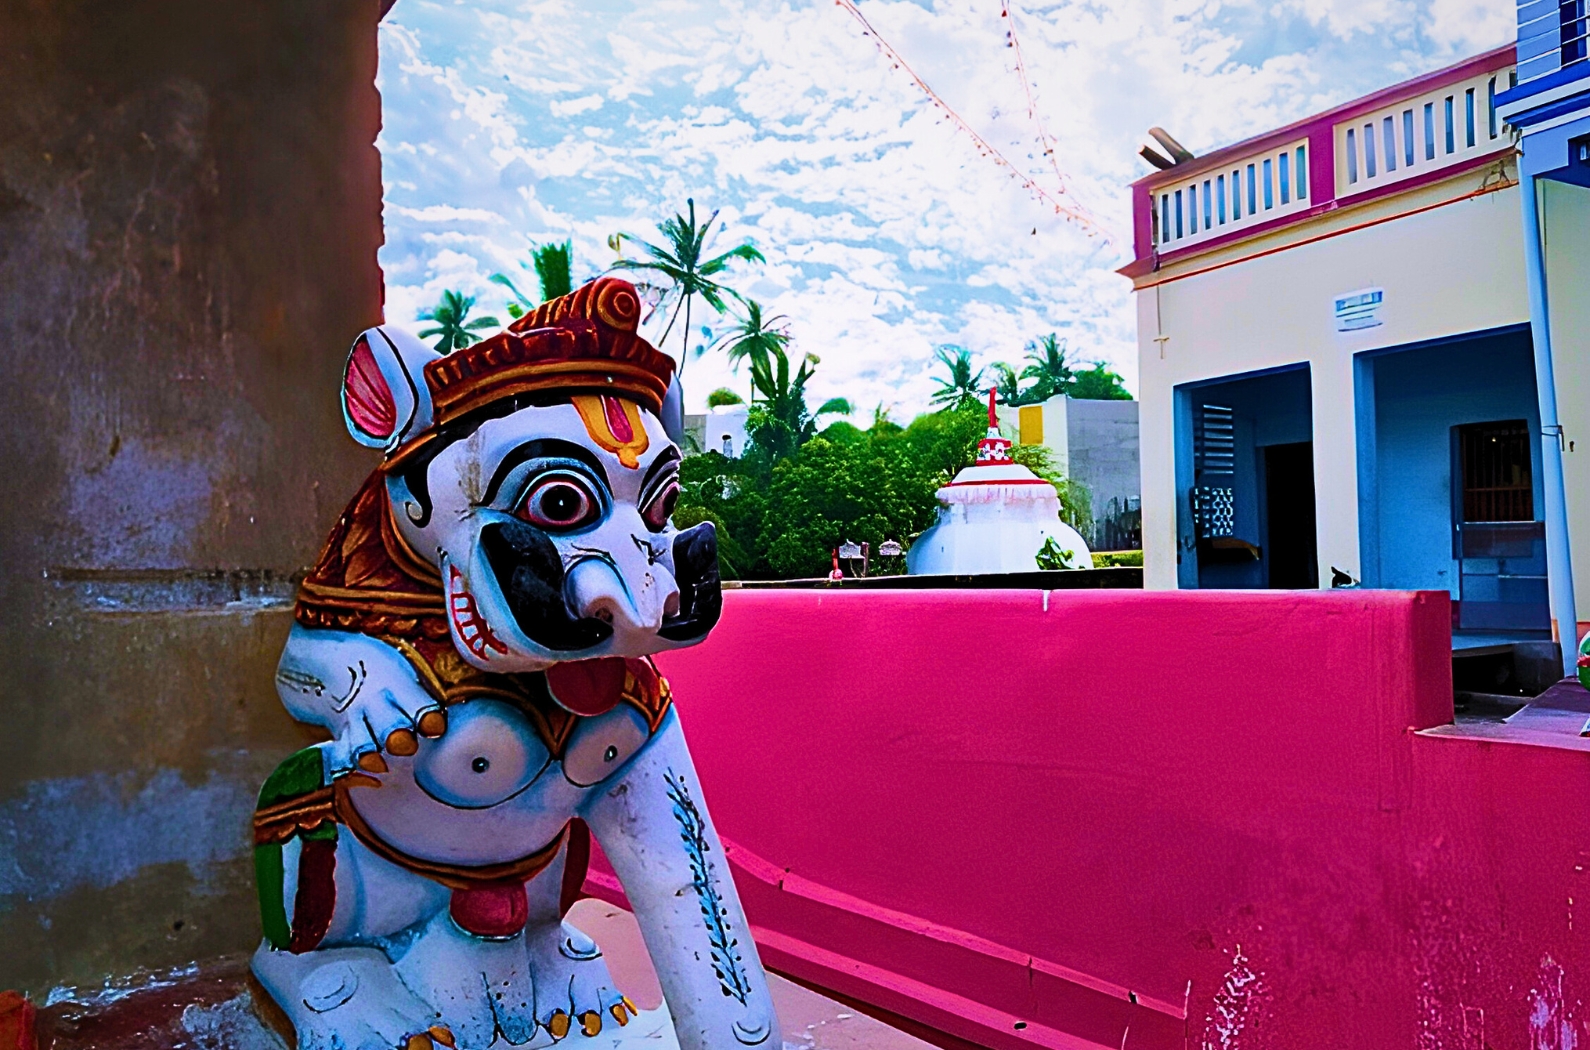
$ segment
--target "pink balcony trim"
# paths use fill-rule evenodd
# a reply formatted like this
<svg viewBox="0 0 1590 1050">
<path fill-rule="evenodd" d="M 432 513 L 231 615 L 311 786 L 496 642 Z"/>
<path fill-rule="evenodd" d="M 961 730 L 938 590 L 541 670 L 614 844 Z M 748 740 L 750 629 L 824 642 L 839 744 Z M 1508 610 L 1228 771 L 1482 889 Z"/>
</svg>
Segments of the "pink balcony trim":
<svg viewBox="0 0 1590 1050">
<path fill-rule="evenodd" d="M 1508 44 L 1463 61 L 1387 88 L 1269 132 L 1205 154 L 1189 163 L 1148 175 L 1132 183 L 1134 261 L 1116 272 L 1132 278 L 1151 272 L 1167 260 L 1201 252 L 1289 224 L 1307 220 L 1329 210 L 1336 198 L 1334 129 L 1337 124 L 1401 100 L 1418 96 L 1441 84 L 1458 82 L 1491 70 L 1505 68 L 1515 62 L 1515 45 Z M 1152 193 L 1161 187 L 1209 172 L 1218 172 L 1228 164 L 1273 149 L 1300 138 L 1308 139 L 1311 209 L 1190 246 L 1157 255 L 1152 240 Z M 1467 164 L 1453 166 L 1428 175 L 1386 186 L 1387 192 L 1409 189 L 1470 168 Z M 1370 200 L 1384 194 L 1377 190 L 1354 200 Z"/>
<path fill-rule="evenodd" d="M 1268 150 L 1299 138 L 1311 137 L 1323 131 L 1326 142 L 1333 142 L 1332 131 L 1336 124 L 1382 107 L 1400 99 L 1416 97 L 1443 83 L 1460 81 L 1485 71 L 1514 64 L 1515 47 L 1509 44 L 1462 62 L 1398 84 L 1266 133 L 1199 156 L 1192 162 L 1152 173 L 1134 182 L 1134 186 L 1145 185 L 1151 190 L 1208 171 L 1219 170 L 1231 161 Z"/>
<path fill-rule="evenodd" d="M 1117 270 L 1118 274 L 1131 278 L 1143 276 L 1170 265 L 1240 241 L 1249 240 L 1274 230 L 1303 223 L 1340 208 L 1349 208 L 1459 176 L 1494 163 L 1507 155 L 1505 150 L 1423 173 L 1413 178 L 1387 184 L 1354 196 L 1350 200 L 1332 199 L 1304 211 L 1287 215 L 1183 248 L 1139 258 Z M 1333 231 L 1327 237 L 1365 227 L 1354 226 L 1349 230 Z M 1412 214 L 1429 209 L 1421 208 L 1405 214 Z M 1265 251 L 1256 254 L 1265 255 L 1272 252 Z"/>
</svg>

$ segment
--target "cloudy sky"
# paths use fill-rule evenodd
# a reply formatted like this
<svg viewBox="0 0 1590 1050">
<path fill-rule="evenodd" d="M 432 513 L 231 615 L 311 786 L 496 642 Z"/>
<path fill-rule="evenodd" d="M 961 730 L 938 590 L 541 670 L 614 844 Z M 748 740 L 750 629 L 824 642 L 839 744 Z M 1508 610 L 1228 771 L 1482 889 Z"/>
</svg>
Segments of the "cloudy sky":
<svg viewBox="0 0 1590 1050">
<path fill-rule="evenodd" d="M 601 273 L 615 257 L 606 241 L 619 230 L 656 240 L 654 224 L 693 197 L 702 215 L 718 208 L 714 247 L 753 241 L 768 263 L 736 270 L 733 286 L 786 318 L 798 348 L 821 356 L 810 403 L 841 395 L 858 405 L 858 421 L 881 403 L 903 420 L 927 405 L 936 344 L 969 346 L 978 364 L 1020 360 L 1026 340 L 1053 330 L 1064 337 L 1074 360 L 1108 362 L 1136 389 L 1135 338 L 1129 283 L 1112 272 L 1130 258 L 1128 184 L 1148 170 L 1135 154 L 1149 125 L 1163 125 L 1196 153 L 1228 143 L 1509 40 L 1512 0 L 1010 0 L 1012 20 L 1001 18 L 1001 0 L 859 0 L 859 9 L 903 59 L 971 126 L 1047 192 L 1088 213 L 1095 224 L 1071 222 L 976 149 L 834 0 L 398 0 L 381 27 L 379 88 L 383 94 L 387 320 L 416 327 L 415 314 L 449 288 L 480 296 L 479 309 L 505 318 L 503 292 L 486 277 L 518 269 L 533 245 L 572 238 L 576 281 Z M 712 351 L 686 362 L 687 406 L 698 410 L 708 391 L 724 384 L 748 394 L 748 382 Z M 1035 120 L 1005 32 L 1013 20 L 1036 106 Z M 692 347 L 728 323 L 697 312 Z M 1042 155 L 1039 123 L 1055 141 L 1055 165 Z M 655 340 L 667 317 L 659 310 L 647 328 Z M 682 350 L 677 326 L 667 349 Z"/>
</svg>

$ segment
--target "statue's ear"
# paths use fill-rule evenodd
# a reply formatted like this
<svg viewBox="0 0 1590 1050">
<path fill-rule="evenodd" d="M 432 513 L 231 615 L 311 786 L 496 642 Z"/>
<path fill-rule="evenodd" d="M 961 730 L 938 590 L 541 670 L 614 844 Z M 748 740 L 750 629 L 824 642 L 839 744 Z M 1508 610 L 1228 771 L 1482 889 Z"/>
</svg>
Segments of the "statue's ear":
<svg viewBox="0 0 1590 1050">
<path fill-rule="evenodd" d="M 432 404 L 423 373 L 424 365 L 442 356 L 411 334 L 397 327 L 382 326 L 365 330 L 353 344 L 345 369 L 341 397 L 345 423 L 355 440 L 367 446 L 389 450 L 432 423 Z"/>
</svg>

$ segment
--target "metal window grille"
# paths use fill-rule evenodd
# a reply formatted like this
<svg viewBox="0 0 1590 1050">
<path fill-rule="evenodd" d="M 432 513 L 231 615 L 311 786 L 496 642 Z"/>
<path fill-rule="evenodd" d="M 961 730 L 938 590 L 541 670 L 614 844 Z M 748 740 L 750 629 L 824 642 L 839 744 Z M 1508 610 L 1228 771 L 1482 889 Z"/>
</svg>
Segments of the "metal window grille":
<svg viewBox="0 0 1590 1050">
<path fill-rule="evenodd" d="M 1459 426 L 1459 439 L 1462 475 L 1462 513 L 1464 522 L 1506 522 L 1534 520 L 1531 459 L 1532 443 L 1526 420 L 1513 420 Z"/>
<path fill-rule="evenodd" d="M 1564 67 L 1587 59 L 1587 28 L 1590 24 L 1586 17 L 1587 0 L 1559 0 L 1559 13 L 1560 66 Z"/>
</svg>

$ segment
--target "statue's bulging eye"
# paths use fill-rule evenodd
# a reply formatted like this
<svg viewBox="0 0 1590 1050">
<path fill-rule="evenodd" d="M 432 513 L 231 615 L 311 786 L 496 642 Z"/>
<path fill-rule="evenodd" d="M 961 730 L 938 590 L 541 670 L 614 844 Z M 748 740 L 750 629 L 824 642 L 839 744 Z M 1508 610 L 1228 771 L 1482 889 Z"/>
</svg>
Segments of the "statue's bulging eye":
<svg viewBox="0 0 1590 1050">
<path fill-rule="evenodd" d="M 680 488 L 677 479 L 670 479 L 656 493 L 641 512 L 644 522 L 652 532 L 659 532 L 665 529 L 673 511 L 677 505 L 680 494 Z"/>
<path fill-rule="evenodd" d="M 560 473 L 533 483 L 516 515 L 532 524 L 547 531 L 569 531 L 587 527 L 601 517 L 602 501 L 583 481 L 574 475 Z"/>
</svg>

